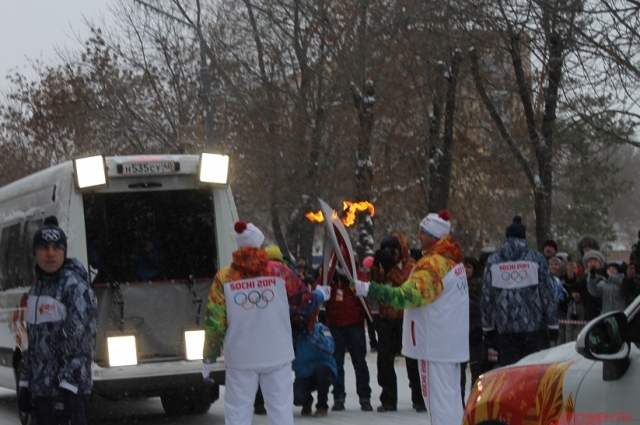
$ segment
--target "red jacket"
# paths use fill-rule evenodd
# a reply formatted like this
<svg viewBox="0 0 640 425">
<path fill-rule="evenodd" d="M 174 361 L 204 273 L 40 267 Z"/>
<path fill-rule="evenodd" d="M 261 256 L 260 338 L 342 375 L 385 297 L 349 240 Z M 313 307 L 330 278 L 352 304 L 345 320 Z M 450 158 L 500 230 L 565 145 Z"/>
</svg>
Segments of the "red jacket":
<svg viewBox="0 0 640 425">
<path fill-rule="evenodd" d="M 331 288 L 331 297 L 325 306 L 328 326 L 332 326 L 341 327 L 357 325 L 364 325 L 366 314 L 361 302 L 350 287 L 350 282 L 345 276 L 341 276 L 336 272 L 330 284 Z M 358 280 L 368 280 L 366 276 L 362 271 L 358 271 Z"/>
</svg>

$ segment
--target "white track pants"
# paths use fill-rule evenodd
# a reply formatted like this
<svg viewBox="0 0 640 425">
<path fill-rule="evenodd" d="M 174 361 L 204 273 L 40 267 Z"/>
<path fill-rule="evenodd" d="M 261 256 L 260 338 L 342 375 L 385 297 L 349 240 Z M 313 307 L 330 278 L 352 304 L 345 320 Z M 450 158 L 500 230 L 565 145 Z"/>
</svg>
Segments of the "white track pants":
<svg viewBox="0 0 640 425">
<path fill-rule="evenodd" d="M 448 425 L 461 424 L 463 415 L 460 381 L 461 368 L 459 363 L 431 362 L 420 358 L 418 362 L 422 394 L 430 417 L 430 421 L 431 425 Z"/>
<path fill-rule="evenodd" d="M 253 407 L 258 386 L 260 384 L 264 398 L 268 421 L 272 425 L 293 425 L 293 390 L 291 361 L 282 365 L 268 368 L 248 369 L 242 369 L 226 368 L 225 395 L 224 399 L 225 407 L 225 424 L 230 425 L 252 425 Z"/>
</svg>

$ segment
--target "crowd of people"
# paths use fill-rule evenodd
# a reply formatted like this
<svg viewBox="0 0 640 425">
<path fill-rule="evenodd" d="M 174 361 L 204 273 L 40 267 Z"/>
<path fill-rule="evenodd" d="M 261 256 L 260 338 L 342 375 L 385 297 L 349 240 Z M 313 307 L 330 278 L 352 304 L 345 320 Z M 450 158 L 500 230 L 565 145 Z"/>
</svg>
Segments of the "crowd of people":
<svg viewBox="0 0 640 425">
<path fill-rule="evenodd" d="M 545 241 L 543 253 L 547 259 L 552 276 L 556 284 L 557 313 L 559 321 L 559 333 L 558 344 L 574 341 L 583 327 L 592 319 L 602 314 L 617 310 L 624 310 L 640 293 L 640 275 L 635 272 L 640 265 L 640 231 L 637 243 L 632 246 L 627 261 L 618 262 L 608 261 L 600 249 L 600 242 L 592 236 L 584 236 L 577 245 L 580 258 L 573 260 L 571 256 L 558 251 L 557 245 L 554 240 Z"/>
<path fill-rule="evenodd" d="M 512 364 L 529 354 L 554 345 L 574 340 L 587 321 L 603 313 L 622 309 L 640 293 L 640 276 L 634 273 L 640 265 L 640 242 L 633 247 L 628 263 L 607 263 L 596 238 L 584 237 L 579 244 L 580 258 L 576 261 L 560 251 L 553 240 L 546 241 L 541 252 L 531 248 L 526 240 L 526 227 L 517 215 L 506 228 L 504 241 L 498 249 L 483 252 L 480 258 L 465 256 L 450 234 L 450 214 L 446 211 L 427 215 L 420 223 L 417 237 L 421 249 L 410 251 L 407 237 L 396 232 L 384 237 L 374 255 L 363 259 L 355 276 L 351 279 L 339 264 L 327 285 L 322 285 L 320 270 L 313 277 L 305 261 L 292 262 L 274 246 L 261 249 L 263 236 L 247 246 L 240 238 L 231 269 L 248 271 L 240 259 L 249 253 L 260 256 L 261 275 L 274 275 L 274 262 L 284 266 L 277 269 L 284 279 L 283 290 L 289 310 L 289 326 L 283 323 L 285 315 L 278 322 L 259 321 L 240 324 L 240 335 L 258 335 L 252 327 L 284 327 L 281 337 L 258 340 L 262 351 L 274 344 L 282 351 L 284 338 L 293 340 L 279 360 L 292 358 L 292 362 L 277 364 L 280 384 L 276 385 L 268 377 L 275 365 L 253 364 L 247 357 L 244 364 L 227 364 L 227 415 L 232 423 L 250 423 L 252 397 L 259 385 L 282 390 L 276 401 L 254 408 L 254 413 L 267 413 L 270 423 L 292 423 L 291 403 L 301 407 L 301 414 L 323 417 L 330 411 L 344 411 L 346 396 L 344 362 L 348 351 L 355 372 L 356 394 L 362 411 L 392 412 L 397 410 L 398 396 L 395 357 L 404 355 L 414 410 L 428 413 L 433 425 L 460 423 L 464 407 L 466 368 L 470 368 L 472 382 L 491 368 Z M 215 361 L 223 341 L 227 352 L 236 352 L 233 343 L 246 350 L 244 337 L 230 338 L 223 327 L 233 328 L 234 319 L 227 313 L 223 326 L 220 305 L 230 293 L 227 283 L 244 280 L 259 271 L 231 276 L 223 268 L 215 278 L 210 297 L 208 324 L 218 323 L 207 328 L 205 362 Z M 380 404 L 374 409 L 367 360 L 367 327 L 372 351 L 377 351 L 377 378 Z M 235 380 L 236 368 L 247 368 L 251 380 Z M 375 320 L 369 322 L 363 300 L 376 307 Z M 296 372 L 293 387 L 282 369 L 290 371 Z M 321 315 L 318 308 L 322 303 L 325 308 Z M 333 405 L 328 401 L 331 390 Z"/>
<path fill-rule="evenodd" d="M 545 241 L 540 252 L 528 246 L 525 226 L 517 215 L 506 228 L 504 243 L 492 252 L 484 252 L 479 259 L 463 255 L 461 247 L 451 235 L 450 213 L 443 211 L 422 218 L 416 236 L 421 249 L 410 251 L 407 237 L 396 232 L 384 237 L 374 255 L 364 259 L 353 277 L 338 264 L 328 283 L 313 277 L 304 258 L 294 262 L 276 246 L 264 247 L 264 234 L 253 224 L 240 221 L 234 225 L 238 250 L 233 252 L 231 264 L 216 273 L 208 295 L 202 377 L 206 382 L 213 383 L 210 373 L 224 346 L 226 370 L 225 422 L 249 425 L 253 414 L 268 414 L 269 424 L 293 424 L 292 405 L 300 406 L 302 416 L 325 417 L 329 411 L 344 411 L 346 396 L 344 362 L 348 351 L 355 373 L 356 393 L 362 411 L 374 411 L 367 360 L 367 323 L 371 342 L 377 341 L 377 382 L 381 389 L 377 413 L 397 411 L 398 393 L 395 359 L 399 354 L 405 357 L 413 407 L 418 412 L 428 412 L 432 425 L 460 423 L 463 415 L 466 368 L 470 368 L 472 381 L 493 367 L 509 365 L 536 351 L 574 340 L 587 322 L 601 314 L 623 309 L 640 295 L 640 232 L 626 263 L 607 262 L 596 239 L 587 235 L 578 243 L 579 259 L 560 252 L 554 240 Z M 91 383 L 90 367 L 94 356 L 97 308 L 86 270 L 77 260 L 66 257 L 67 241 L 54 216 L 34 235 L 33 250 L 37 266 L 37 282 L 31 287 L 27 312 L 30 354 L 19 379 L 18 400 L 20 411 L 34 414 L 38 424 L 86 424 Z M 378 305 L 374 321 L 367 321 L 368 303 Z M 54 355 L 64 351 L 66 362 Z M 329 407 L 329 391 L 334 403 Z"/>
</svg>

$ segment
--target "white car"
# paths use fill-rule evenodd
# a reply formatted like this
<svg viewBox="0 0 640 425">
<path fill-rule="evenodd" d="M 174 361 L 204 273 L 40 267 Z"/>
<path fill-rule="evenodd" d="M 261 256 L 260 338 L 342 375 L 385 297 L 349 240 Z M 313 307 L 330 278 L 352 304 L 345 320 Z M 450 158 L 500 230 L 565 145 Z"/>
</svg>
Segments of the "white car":
<svg viewBox="0 0 640 425">
<path fill-rule="evenodd" d="M 524 358 L 516 364 L 490 371 L 479 378 L 472 389 L 464 414 L 463 425 L 523 425 L 530 424 L 553 425 L 594 425 L 620 423 L 640 425 L 640 296 L 623 312 L 618 311 L 601 315 L 587 324 L 576 341 L 535 353 Z"/>
</svg>

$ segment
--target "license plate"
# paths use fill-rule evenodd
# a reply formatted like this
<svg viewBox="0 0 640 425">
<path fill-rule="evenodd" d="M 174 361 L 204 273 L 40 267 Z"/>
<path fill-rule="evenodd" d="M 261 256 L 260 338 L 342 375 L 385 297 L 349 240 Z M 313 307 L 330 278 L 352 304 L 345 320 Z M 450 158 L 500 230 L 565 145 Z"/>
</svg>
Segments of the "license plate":
<svg viewBox="0 0 640 425">
<path fill-rule="evenodd" d="M 173 173 L 180 170 L 179 163 L 174 161 L 161 161 L 159 162 L 129 163 L 121 164 L 117 164 L 117 173 L 126 175 L 155 174 Z"/>
</svg>

